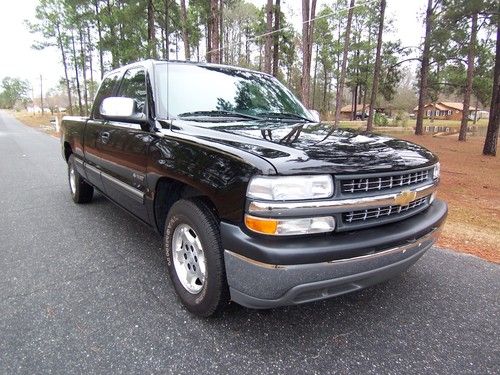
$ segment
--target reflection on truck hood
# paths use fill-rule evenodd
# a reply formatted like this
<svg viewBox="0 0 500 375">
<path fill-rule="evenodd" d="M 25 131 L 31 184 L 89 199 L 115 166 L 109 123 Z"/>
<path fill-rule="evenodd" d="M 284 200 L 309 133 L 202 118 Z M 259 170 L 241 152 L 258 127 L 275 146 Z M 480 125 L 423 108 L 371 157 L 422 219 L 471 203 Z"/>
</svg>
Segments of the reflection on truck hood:
<svg viewBox="0 0 500 375">
<path fill-rule="evenodd" d="M 191 134 L 204 139 L 242 149 L 266 159 L 274 165 L 279 174 L 322 173 L 353 173 L 376 172 L 404 170 L 428 166 L 437 162 L 436 156 L 426 149 L 413 143 L 376 134 L 351 130 L 332 130 L 331 126 L 325 124 L 309 123 L 273 122 L 266 123 L 260 122 L 216 123 L 212 124 L 191 122 L 177 120 L 172 123 L 174 131 Z"/>
</svg>

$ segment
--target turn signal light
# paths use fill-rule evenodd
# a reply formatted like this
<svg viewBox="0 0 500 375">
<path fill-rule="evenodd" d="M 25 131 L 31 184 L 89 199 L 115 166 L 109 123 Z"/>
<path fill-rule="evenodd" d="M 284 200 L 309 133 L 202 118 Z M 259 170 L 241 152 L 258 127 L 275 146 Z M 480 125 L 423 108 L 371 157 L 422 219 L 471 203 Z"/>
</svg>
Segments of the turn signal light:
<svg viewBox="0 0 500 375">
<path fill-rule="evenodd" d="M 259 218 L 247 215 L 245 215 L 245 224 L 249 229 L 258 233 L 267 234 L 275 234 L 277 230 L 278 225 L 278 221 L 273 219 Z"/>
<path fill-rule="evenodd" d="M 335 219 L 329 216 L 325 217 L 301 218 L 271 219 L 273 218 L 262 218 L 249 215 L 245 215 L 245 224 L 247 228 L 255 232 L 268 235 L 275 235 L 279 236 L 296 235 L 310 234 L 332 232 L 335 228 Z"/>
</svg>

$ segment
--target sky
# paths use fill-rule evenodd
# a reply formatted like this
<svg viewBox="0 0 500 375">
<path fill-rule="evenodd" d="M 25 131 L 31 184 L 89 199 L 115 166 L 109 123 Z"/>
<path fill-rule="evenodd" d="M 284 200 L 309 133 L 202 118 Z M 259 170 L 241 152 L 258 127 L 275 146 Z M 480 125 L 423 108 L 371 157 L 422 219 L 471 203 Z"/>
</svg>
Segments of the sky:
<svg viewBox="0 0 500 375">
<path fill-rule="evenodd" d="M 56 85 L 63 73 L 57 48 L 50 48 L 40 51 L 31 48 L 34 41 L 39 37 L 29 33 L 24 23 L 25 19 L 34 19 L 34 11 L 39 0 L 17 0 L 8 2 L 4 0 L 0 6 L 0 81 L 4 76 L 18 77 L 30 81 L 35 92 L 40 92 L 40 75 L 42 75 L 44 92 Z M 390 34 L 384 36 L 384 40 L 401 39 L 403 46 L 418 46 L 421 42 L 424 30 L 422 20 L 426 4 L 426 0 L 387 0 L 387 16 L 394 18 L 394 31 Z M 284 10 L 291 18 L 292 23 L 297 30 L 301 30 L 301 0 L 282 0 L 282 6 Z M 267 0 L 247 0 L 259 7 L 265 4 Z M 318 12 L 323 4 L 333 3 L 333 0 L 318 0 Z"/>
</svg>

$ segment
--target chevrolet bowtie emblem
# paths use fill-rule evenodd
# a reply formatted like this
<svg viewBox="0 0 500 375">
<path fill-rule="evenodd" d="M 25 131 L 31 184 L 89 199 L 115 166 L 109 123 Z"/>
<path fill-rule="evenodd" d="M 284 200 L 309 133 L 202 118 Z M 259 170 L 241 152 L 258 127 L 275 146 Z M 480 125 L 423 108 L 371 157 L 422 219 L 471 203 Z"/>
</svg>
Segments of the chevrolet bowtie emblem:
<svg viewBox="0 0 500 375">
<path fill-rule="evenodd" d="M 405 190 L 395 196 L 394 199 L 395 204 L 402 206 L 405 206 L 416 199 L 416 197 L 417 193 L 415 191 Z"/>
</svg>

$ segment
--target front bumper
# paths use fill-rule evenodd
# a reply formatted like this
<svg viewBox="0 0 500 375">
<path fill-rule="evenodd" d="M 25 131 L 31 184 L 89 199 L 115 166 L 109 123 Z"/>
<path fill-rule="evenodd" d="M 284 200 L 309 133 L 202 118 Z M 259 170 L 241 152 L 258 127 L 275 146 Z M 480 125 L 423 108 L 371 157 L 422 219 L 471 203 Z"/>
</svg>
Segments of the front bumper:
<svg viewBox="0 0 500 375">
<path fill-rule="evenodd" d="M 395 233 L 389 236 L 388 228 L 378 227 L 379 240 L 385 241 L 386 246 L 380 246 L 380 241 L 369 252 L 366 246 L 366 231 L 353 232 L 349 239 L 351 247 L 358 248 L 357 255 L 349 251 L 349 256 L 342 258 L 337 257 L 343 252 L 333 245 L 336 239 L 335 235 L 331 236 L 332 250 L 328 259 L 315 262 L 298 262 L 294 264 L 287 262 L 272 263 L 249 257 L 244 249 L 237 249 L 227 246 L 236 243 L 227 238 L 227 228 L 222 230 L 225 253 L 226 272 L 232 300 L 244 306 L 252 308 L 267 308 L 304 303 L 329 298 L 361 289 L 388 279 L 404 271 L 418 260 L 435 242 L 444 223 L 447 212 L 446 203 L 437 200 L 428 210 L 410 219 L 388 225 L 390 231 L 399 233 L 401 238 L 398 244 L 393 243 Z M 316 253 L 314 246 L 321 244 L 319 250 L 323 252 L 325 245 L 324 241 L 317 243 L 301 239 L 298 244 L 302 248 L 296 248 L 298 253 L 309 254 L 308 258 Z M 258 241 L 239 241 L 240 247 L 260 248 L 259 259 L 271 245 L 259 246 Z M 405 237 L 408 224 L 414 228 L 413 236 Z M 288 253 L 285 247 L 283 252 Z"/>
</svg>

